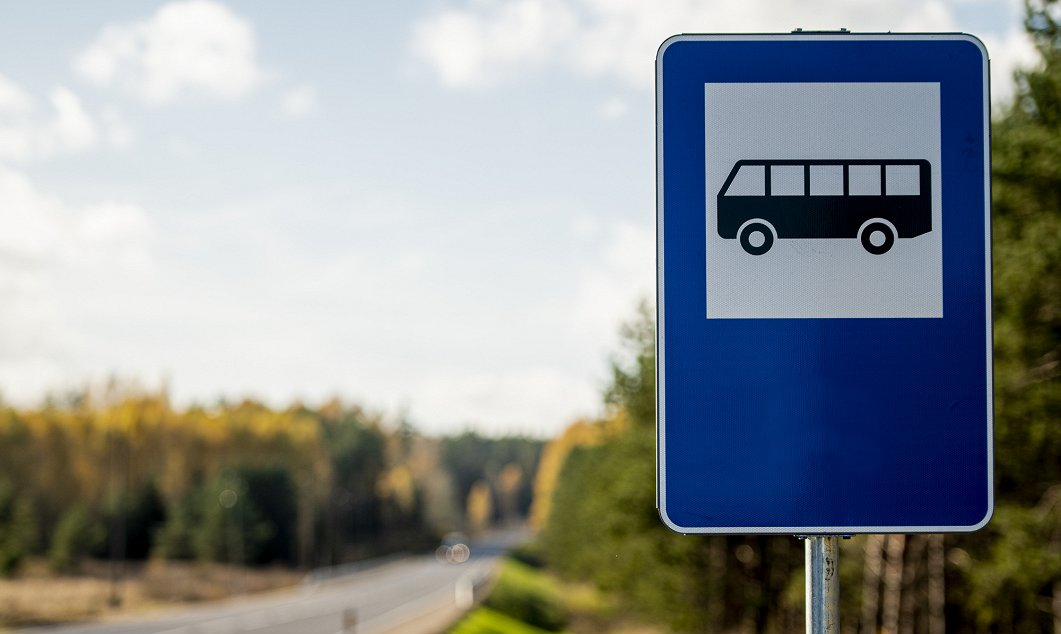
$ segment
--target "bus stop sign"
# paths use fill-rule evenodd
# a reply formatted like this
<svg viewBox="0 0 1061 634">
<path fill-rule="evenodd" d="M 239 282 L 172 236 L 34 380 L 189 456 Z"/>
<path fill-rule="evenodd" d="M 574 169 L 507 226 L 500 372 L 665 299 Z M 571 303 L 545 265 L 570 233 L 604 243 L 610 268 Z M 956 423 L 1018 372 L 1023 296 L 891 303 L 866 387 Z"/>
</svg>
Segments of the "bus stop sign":
<svg viewBox="0 0 1061 634">
<path fill-rule="evenodd" d="M 833 534 L 877 532 L 962 532 L 982 528 L 993 511 L 988 58 L 980 40 L 965 34 L 905 34 L 795 33 L 786 35 L 680 35 L 663 42 L 657 57 L 657 181 L 658 339 L 657 344 L 658 506 L 664 522 L 679 532 Z"/>
</svg>

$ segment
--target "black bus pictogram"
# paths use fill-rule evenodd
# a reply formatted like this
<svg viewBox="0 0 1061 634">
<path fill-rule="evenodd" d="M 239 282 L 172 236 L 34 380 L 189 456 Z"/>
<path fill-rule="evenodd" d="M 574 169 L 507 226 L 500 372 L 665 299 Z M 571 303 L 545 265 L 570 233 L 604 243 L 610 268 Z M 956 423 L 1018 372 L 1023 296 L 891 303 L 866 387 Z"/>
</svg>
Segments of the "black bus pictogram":
<svg viewBox="0 0 1061 634">
<path fill-rule="evenodd" d="M 744 250 L 751 255 L 766 254 L 776 239 L 857 238 L 868 253 L 879 255 L 889 252 L 897 238 L 913 238 L 932 231 L 930 163 L 921 159 L 881 159 L 815 160 L 740 160 L 734 165 L 717 196 L 717 230 L 720 237 L 739 240 Z"/>
</svg>

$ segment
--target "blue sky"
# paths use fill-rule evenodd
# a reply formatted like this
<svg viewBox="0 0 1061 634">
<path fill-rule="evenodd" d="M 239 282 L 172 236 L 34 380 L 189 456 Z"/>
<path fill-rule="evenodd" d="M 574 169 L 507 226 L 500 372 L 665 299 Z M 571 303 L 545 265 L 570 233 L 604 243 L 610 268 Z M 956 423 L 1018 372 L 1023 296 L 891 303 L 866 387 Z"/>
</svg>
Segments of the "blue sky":
<svg viewBox="0 0 1061 634">
<path fill-rule="evenodd" d="M 674 32 L 762 32 L 845 27 L 857 31 L 967 31 L 982 37 L 991 51 L 995 101 L 1011 93 L 1010 69 L 1035 58 L 1020 30 L 1021 4 L 1010 0 L 885 0 L 793 2 L 721 2 L 605 0 L 435 0 L 394 3 L 177 0 L 172 2 L 5 3 L 0 41 L 0 393 L 11 403 L 34 404 L 47 392 L 100 384 L 111 375 L 152 389 L 165 383 L 178 404 L 251 396 L 281 406 L 296 398 L 316 402 L 335 394 L 408 419 L 425 431 L 554 433 L 577 416 L 596 414 L 619 324 L 630 317 L 639 298 L 652 299 L 654 271 L 654 156 L 653 63 L 657 44 Z"/>
</svg>

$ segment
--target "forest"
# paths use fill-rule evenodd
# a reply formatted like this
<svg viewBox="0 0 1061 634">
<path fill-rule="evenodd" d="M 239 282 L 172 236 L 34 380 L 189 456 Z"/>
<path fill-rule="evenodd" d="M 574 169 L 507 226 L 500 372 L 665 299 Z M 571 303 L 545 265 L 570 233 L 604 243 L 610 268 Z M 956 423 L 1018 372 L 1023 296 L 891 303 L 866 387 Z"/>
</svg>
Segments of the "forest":
<svg viewBox="0 0 1061 634">
<path fill-rule="evenodd" d="M 528 512 L 541 441 L 525 438 L 487 438 L 471 432 L 444 438 L 426 437 L 409 425 L 334 399 L 316 408 L 299 404 L 280 411 L 254 401 L 177 409 L 164 393 L 146 393 L 114 383 L 98 393 L 88 391 L 50 400 L 37 409 L 0 408 L 0 574 L 15 574 L 28 557 L 42 556 L 56 573 L 76 573 L 87 558 L 127 561 L 157 558 L 256 566 L 279 565 L 302 569 L 335 565 L 398 551 L 431 549 L 447 531 L 478 531 L 517 520 Z"/>
</svg>

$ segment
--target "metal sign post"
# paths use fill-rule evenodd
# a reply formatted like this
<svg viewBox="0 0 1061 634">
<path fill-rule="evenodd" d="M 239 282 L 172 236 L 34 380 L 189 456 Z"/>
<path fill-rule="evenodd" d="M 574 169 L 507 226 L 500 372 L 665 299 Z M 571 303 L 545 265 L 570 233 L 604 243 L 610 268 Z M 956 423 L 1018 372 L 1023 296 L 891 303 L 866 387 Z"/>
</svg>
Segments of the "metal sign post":
<svg viewBox="0 0 1061 634">
<path fill-rule="evenodd" d="M 684 34 L 663 41 L 656 58 L 657 152 L 657 508 L 666 525 L 680 533 L 806 535 L 807 632 L 837 634 L 838 628 L 838 539 L 849 534 L 971 532 L 985 526 L 993 512 L 992 368 L 989 91 L 987 50 L 977 38 L 963 33 L 852 33 L 846 31 L 779 34 Z"/>
<path fill-rule="evenodd" d="M 837 634 L 839 630 L 839 537 L 834 535 L 818 535 L 805 537 L 805 572 L 806 576 L 805 617 L 807 634 Z"/>
</svg>

